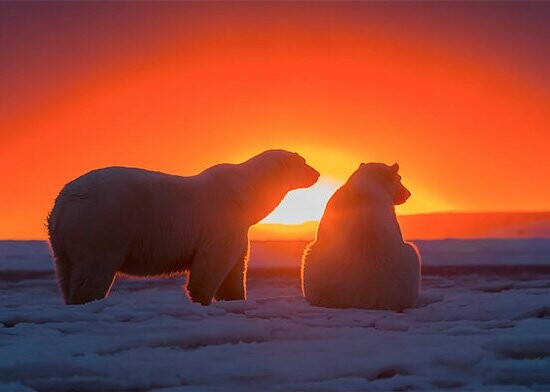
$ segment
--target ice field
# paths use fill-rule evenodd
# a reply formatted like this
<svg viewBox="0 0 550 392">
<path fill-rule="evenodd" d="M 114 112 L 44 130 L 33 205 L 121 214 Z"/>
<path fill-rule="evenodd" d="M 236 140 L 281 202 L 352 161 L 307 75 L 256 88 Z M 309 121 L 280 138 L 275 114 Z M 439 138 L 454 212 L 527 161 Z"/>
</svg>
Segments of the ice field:
<svg viewBox="0 0 550 392">
<path fill-rule="evenodd" d="M 254 243 L 251 254 L 247 301 L 219 302 L 207 307 L 190 303 L 182 289 L 185 277 L 157 279 L 118 279 L 107 299 L 80 306 L 66 306 L 61 303 L 47 246 L 42 242 L 0 241 L 0 391 L 51 390 L 193 390 L 298 390 L 491 390 L 550 390 L 550 240 L 417 241 L 425 263 L 422 294 L 416 308 L 403 312 L 325 309 L 310 306 L 300 296 L 297 250 L 277 253 L 272 244 Z"/>
</svg>

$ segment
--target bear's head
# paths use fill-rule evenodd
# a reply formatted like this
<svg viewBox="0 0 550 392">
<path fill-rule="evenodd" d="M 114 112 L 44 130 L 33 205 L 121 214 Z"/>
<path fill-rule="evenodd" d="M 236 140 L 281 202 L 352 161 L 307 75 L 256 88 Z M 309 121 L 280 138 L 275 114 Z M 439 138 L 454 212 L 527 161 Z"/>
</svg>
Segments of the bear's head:
<svg viewBox="0 0 550 392">
<path fill-rule="evenodd" d="M 242 167 L 245 168 L 243 179 L 245 179 L 247 197 L 243 200 L 249 211 L 249 223 L 254 224 L 261 220 L 277 207 L 288 192 L 295 189 L 310 187 L 318 181 L 319 174 L 315 169 L 308 165 L 303 157 L 296 153 L 280 150 L 268 150 L 244 162 Z"/>
<path fill-rule="evenodd" d="M 282 157 L 282 164 L 284 175 L 288 178 L 291 189 L 307 188 L 315 184 L 319 180 L 320 173 L 312 167 L 307 164 L 305 159 L 297 153 L 288 153 L 286 157 Z"/>
<path fill-rule="evenodd" d="M 296 153 L 283 150 L 268 150 L 250 159 L 248 163 L 252 165 L 263 178 L 268 181 L 274 180 L 282 186 L 287 191 L 300 188 L 306 188 L 311 186 L 317 182 L 320 174 L 315 169 L 308 165 L 303 157 Z"/>
<path fill-rule="evenodd" d="M 390 200 L 393 205 L 399 205 L 405 203 L 411 195 L 410 191 L 401 183 L 401 177 L 398 173 L 400 167 L 397 163 L 390 166 L 382 163 L 362 163 L 358 169 L 353 174 L 348 181 L 349 186 L 353 187 L 355 193 L 370 198 Z"/>
</svg>

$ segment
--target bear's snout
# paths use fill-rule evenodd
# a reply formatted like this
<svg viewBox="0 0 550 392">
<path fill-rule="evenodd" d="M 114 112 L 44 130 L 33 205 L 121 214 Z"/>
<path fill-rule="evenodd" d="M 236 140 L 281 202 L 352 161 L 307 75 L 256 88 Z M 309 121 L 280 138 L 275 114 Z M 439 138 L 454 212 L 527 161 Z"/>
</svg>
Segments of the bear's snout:
<svg viewBox="0 0 550 392">
<path fill-rule="evenodd" d="M 316 183 L 320 176 L 320 173 L 312 167 L 308 165 L 306 165 L 306 169 L 304 178 L 307 183 L 303 186 L 307 187 L 311 186 Z"/>
<path fill-rule="evenodd" d="M 394 197 L 394 205 L 400 205 L 405 203 L 411 195 L 411 193 L 406 187 L 401 184 L 400 185 Z"/>
</svg>

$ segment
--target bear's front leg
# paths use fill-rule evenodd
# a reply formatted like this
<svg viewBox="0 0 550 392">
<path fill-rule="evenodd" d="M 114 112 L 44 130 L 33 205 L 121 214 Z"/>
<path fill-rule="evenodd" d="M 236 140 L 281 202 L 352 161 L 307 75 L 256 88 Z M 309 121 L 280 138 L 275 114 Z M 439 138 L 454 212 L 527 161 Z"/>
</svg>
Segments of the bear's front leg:
<svg viewBox="0 0 550 392">
<path fill-rule="evenodd" d="M 237 265 L 244 261 L 244 257 L 248 243 L 247 234 L 243 236 L 229 236 L 210 241 L 202 246 L 197 252 L 192 262 L 187 286 L 187 290 L 192 301 L 201 303 L 203 305 L 209 305 L 214 297 L 229 274 L 233 275 L 235 267 L 238 271 L 241 267 Z M 241 272 L 241 282 L 244 291 L 244 285 L 242 282 L 243 272 Z"/>
<path fill-rule="evenodd" d="M 246 299 L 246 265 L 248 258 L 248 244 L 238 261 L 229 273 L 218 290 L 215 296 L 216 300 L 242 300 Z"/>
</svg>

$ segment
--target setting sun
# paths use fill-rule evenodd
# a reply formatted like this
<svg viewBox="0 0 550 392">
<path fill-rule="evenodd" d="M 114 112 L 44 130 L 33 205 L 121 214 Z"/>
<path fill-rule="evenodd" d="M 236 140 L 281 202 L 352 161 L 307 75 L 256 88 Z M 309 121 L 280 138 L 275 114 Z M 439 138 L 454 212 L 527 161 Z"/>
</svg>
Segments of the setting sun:
<svg viewBox="0 0 550 392">
<path fill-rule="evenodd" d="M 261 224 L 272 223 L 292 225 L 304 223 L 310 221 L 318 221 L 322 216 L 326 203 L 331 196 L 345 181 L 345 179 L 338 179 L 325 176 L 321 176 L 318 182 L 310 188 L 291 191 L 274 211 L 259 223 Z M 397 207 L 397 212 L 405 214 L 413 214 L 437 211 L 449 211 L 453 209 L 451 205 L 443 201 L 429 192 L 409 181 L 406 185 L 415 191 L 410 200 L 404 205 Z M 350 170 L 350 175 L 354 170 Z"/>
<path fill-rule="evenodd" d="M 318 221 L 321 217 L 328 199 L 347 179 L 358 167 L 361 163 L 369 161 L 367 152 L 363 158 L 353 155 L 321 148 L 315 149 L 305 147 L 297 150 L 303 151 L 302 155 L 307 158 L 307 161 L 324 173 L 316 184 L 309 188 L 292 191 L 270 215 L 260 222 L 260 224 L 272 223 L 283 224 L 299 224 L 311 221 Z M 428 191 L 414 179 L 406 175 L 405 184 L 414 191 L 411 199 L 405 204 L 396 208 L 398 212 L 404 214 L 414 214 L 438 211 L 450 211 L 455 209 L 453 205 L 443 200 L 433 192 Z M 407 168 L 402 168 L 401 173 L 408 173 Z"/>
<path fill-rule="evenodd" d="M 301 224 L 310 221 L 316 221 L 320 219 L 327 201 L 334 192 L 341 184 L 335 180 L 328 179 L 321 177 L 317 183 L 310 188 L 291 191 L 274 211 L 259 223 Z"/>
</svg>

